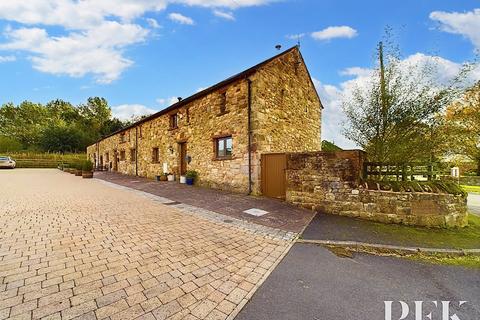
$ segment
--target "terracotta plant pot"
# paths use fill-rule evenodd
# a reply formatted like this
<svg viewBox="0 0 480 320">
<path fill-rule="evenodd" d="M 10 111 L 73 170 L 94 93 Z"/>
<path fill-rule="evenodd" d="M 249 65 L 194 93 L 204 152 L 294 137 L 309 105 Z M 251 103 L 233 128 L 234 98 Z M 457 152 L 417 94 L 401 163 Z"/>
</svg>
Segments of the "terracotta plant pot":
<svg viewBox="0 0 480 320">
<path fill-rule="evenodd" d="M 93 171 L 82 171 L 82 178 L 87 179 L 89 179 L 93 178 Z"/>
<path fill-rule="evenodd" d="M 168 176 L 162 175 L 160 177 L 160 181 L 167 181 L 168 180 L 167 177 Z"/>
</svg>

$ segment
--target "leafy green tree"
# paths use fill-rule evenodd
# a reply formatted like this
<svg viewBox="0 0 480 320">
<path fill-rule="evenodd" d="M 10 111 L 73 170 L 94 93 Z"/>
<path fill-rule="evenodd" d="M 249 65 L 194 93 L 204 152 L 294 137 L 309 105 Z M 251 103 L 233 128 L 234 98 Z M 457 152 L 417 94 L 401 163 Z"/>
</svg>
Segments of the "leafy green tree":
<svg viewBox="0 0 480 320">
<path fill-rule="evenodd" d="M 343 109 L 347 118 L 347 122 L 344 131 L 345 136 L 359 145 L 367 152 L 370 161 L 402 163 L 413 160 L 426 160 L 433 161 L 442 154 L 438 153 L 443 138 L 438 116 L 449 104 L 460 96 L 463 90 L 467 72 L 471 66 L 467 66 L 449 83 L 441 85 L 434 80 L 437 73 L 436 65 L 417 65 L 406 68 L 401 62 L 400 56 L 395 46 L 387 39 L 386 51 L 382 42 L 378 45 L 377 52 L 378 63 L 374 69 L 366 86 L 354 88 L 351 97 L 346 97 L 343 102 Z"/>
<path fill-rule="evenodd" d="M 73 153 L 80 152 L 85 150 L 86 142 L 86 138 L 82 131 L 74 127 L 60 126 L 52 126 L 45 129 L 43 133 L 42 137 L 40 141 L 40 145 L 44 151 L 50 152 Z"/>
<path fill-rule="evenodd" d="M 2 153 L 13 152 L 22 150 L 23 146 L 20 142 L 11 137 L 5 136 L 0 135 L 0 153 Z"/>
<path fill-rule="evenodd" d="M 112 116 L 111 110 L 106 99 L 98 97 L 91 97 L 87 102 L 76 107 L 70 103 L 59 99 L 51 101 L 44 105 L 33 103 L 26 100 L 16 107 L 13 103 L 6 103 L 0 107 L 0 134 L 4 146 L 9 149 L 22 147 L 31 150 L 65 152 L 84 152 L 87 146 L 93 143 L 101 137 L 117 131 L 127 124 Z"/>
<path fill-rule="evenodd" d="M 451 153 L 463 155 L 469 158 L 476 163 L 477 173 L 480 177 L 480 80 L 476 85 L 469 89 L 461 100 L 457 101 L 448 107 L 445 116 L 445 131 L 447 136 L 448 146 Z"/>
<path fill-rule="evenodd" d="M 325 140 L 323 140 L 322 143 L 322 151 L 331 152 L 337 151 L 341 151 L 342 149 L 333 143 L 329 141 Z"/>
</svg>

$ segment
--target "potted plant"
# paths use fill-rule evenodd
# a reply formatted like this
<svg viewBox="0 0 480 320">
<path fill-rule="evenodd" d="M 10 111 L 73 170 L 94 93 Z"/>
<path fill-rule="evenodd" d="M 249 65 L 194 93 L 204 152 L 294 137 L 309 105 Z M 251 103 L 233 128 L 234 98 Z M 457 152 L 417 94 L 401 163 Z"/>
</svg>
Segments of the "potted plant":
<svg viewBox="0 0 480 320">
<path fill-rule="evenodd" d="M 195 181 L 196 177 L 197 179 L 198 174 L 197 172 L 193 170 L 190 170 L 186 172 L 186 184 L 189 185 L 193 185 Z"/>
<path fill-rule="evenodd" d="M 167 181 L 168 180 L 167 175 L 169 174 L 166 173 L 162 173 L 164 174 L 160 175 L 160 181 Z"/>
<path fill-rule="evenodd" d="M 76 165 L 75 172 L 75 176 L 80 176 L 81 178 L 82 174 L 82 163 L 77 163 Z"/>
<path fill-rule="evenodd" d="M 72 163 L 72 165 L 70 167 L 69 173 L 72 174 L 74 174 L 74 176 L 77 168 L 77 163 Z"/>
<path fill-rule="evenodd" d="M 167 180 L 170 181 L 175 181 L 175 175 L 172 173 L 168 173 L 167 176 Z"/>
<path fill-rule="evenodd" d="M 88 160 L 87 160 L 83 162 L 82 167 L 82 178 L 93 178 L 93 165 L 92 161 Z"/>
</svg>

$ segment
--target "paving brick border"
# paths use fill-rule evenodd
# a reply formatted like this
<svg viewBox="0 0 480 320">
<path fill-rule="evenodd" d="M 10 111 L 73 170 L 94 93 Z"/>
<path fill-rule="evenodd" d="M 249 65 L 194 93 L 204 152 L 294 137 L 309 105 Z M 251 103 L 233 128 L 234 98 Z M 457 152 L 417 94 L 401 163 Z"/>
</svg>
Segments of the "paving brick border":
<svg viewBox="0 0 480 320">
<path fill-rule="evenodd" d="M 274 239 L 279 239 L 287 241 L 293 241 L 298 237 L 299 233 L 292 232 L 260 225 L 243 220 L 221 214 L 213 211 L 198 207 L 182 203 L 179 203 L 173 200 L 146 192 L 120 185 L 100 179 L 95 179 L 95 180 L 114 188 L 128 191 L 147 198 L 159 203 L 173 207 L 182 212 L 191 215 L 203 218 L 217 223 L 231 225 L 238 227 L 240 229 L 247 230 L 255 234 Z"/>
</svg>

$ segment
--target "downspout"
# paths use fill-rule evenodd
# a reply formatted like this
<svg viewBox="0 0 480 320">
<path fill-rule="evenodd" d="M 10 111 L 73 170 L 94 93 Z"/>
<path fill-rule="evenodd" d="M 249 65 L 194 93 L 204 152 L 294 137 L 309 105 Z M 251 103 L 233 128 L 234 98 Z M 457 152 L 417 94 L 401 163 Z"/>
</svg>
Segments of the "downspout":
<svg viewBox="0 0 480 320">
<path fill-rule="evenodd" d="M 95 165 L 97 168 L 98 170 L 99 162 L 99 156 L 100 158 L 99 151 L 99 144 L 98 140 L 96 144 L 97 148 L 96 157 L 95 161 L 96 161 Z"/>
<path fill-rule="evenodd" d="M 136 126 L 135 129 L 136 129 L 135 132 L 135 175 L 138 176 L 138 126 Z"/>
<path fill-rule="evenodd" d="M 248 115 L 248 164 L 248 194 L 250 195 L 252 192 L 252 162 L 251 157 L 252 153 L 251 146 L 252 141 L 251 132 L 251 102 L 252 104 L 251 97 L 252 99 L 251 91 L 251 87 L 252 81 L 248 78 L 247 77 L 248 91 L 248 105 L 247 109 Z"/>
</svg>

